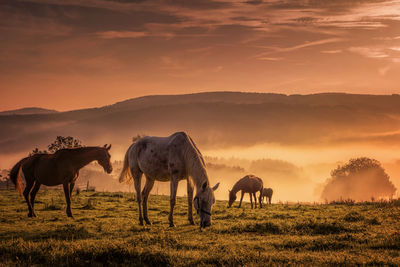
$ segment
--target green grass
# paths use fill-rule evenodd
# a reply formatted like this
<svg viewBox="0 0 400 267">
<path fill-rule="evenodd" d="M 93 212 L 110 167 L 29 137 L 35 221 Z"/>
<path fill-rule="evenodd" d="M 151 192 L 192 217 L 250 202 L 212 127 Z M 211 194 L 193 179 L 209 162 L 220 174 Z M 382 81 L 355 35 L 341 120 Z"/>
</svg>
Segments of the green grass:
<svg viewBox="0 0 400 267">
<path fill-rule="evenodd" d="M 191 266 L 196 265 L 220 266 L 231 265 L 284 265 L 288 264 L 307 265 L 400 265 L 400 206 L 395 203 L 342 203 L 318 205 L 276 204 L 255 210 L 250 210 L 250 205 L 246 203 L 239 209 L 235 207 L 228 209 L 226 201 L 217 201 L 213 209 L 213 225 L 201 232 L 198 226 L 189 225 L 187 219 L 187 198 L 178 198 L 175 210 L 175 228 L 170 228 L 168 222 L 169 196 L 151 196 L 149 200 L 149 216 L 154 225 L 149 226 L 138 226 L 137 202 L 132 201 L 132 194 L 121 193 L 81 192 L 80 196 L 73 195 L 73 209 L 74 219 L 68 218 L 65 213 L 65 201 L 62 191 L 39 191 L 35 208 L 38 218 L 28 218 L 26 205 L 16 192 L 0 191 L 0 265 L 99 265 L 103 264 L 140 266 L 173 265 Z"/>
</svg>

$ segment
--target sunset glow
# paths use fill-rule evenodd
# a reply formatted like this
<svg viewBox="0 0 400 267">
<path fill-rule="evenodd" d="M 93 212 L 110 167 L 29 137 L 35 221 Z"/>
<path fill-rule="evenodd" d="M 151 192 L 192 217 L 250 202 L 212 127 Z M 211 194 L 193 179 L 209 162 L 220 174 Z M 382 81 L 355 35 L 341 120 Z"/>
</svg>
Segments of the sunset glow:
<svg viewBox="0 0 400 267">
<path fill-rule="evenodd" d="M 211 91 L 249 91 L 287 93 L 343 92 L 381 94 L 399 93 L 400 49 L 400 3 L 396 1 L 327 1 L 212 1 L 108 1 L 104 0 L 88 1 L 73 0 L 66 3 L 49 0 L 31 0 L 27 1 L 3 1 L 0 6 L 2 41 L 0 45 L 0 109 L 4 110 L 32 106 L 63 110 L 106 105 L 123 99 L 152 94 L 172 94 Z"/>
</svg>

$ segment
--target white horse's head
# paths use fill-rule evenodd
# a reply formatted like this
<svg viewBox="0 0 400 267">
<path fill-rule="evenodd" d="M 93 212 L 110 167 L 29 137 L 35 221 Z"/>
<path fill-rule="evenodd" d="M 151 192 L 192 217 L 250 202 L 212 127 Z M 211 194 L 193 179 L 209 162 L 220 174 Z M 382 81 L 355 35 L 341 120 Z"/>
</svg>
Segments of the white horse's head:
<svg viewBox="0 0 400 267">
<path fill-rule="evenodd" d="M 207 227 L 211 225 L 211 215 L 212 206 L 215 202 L 215 200 L 214 191 L 218 188 L 219 184 L 218 182 L 214 187 L 210 188 L 210 187 L 207 181 L 206 180 L 201 187 L 201 189 L 196 192 L 196 195 L 194 199 L 194 206 L 199 216 L 200 220 L 200 227 L 203 228 Z"/>
</svg>

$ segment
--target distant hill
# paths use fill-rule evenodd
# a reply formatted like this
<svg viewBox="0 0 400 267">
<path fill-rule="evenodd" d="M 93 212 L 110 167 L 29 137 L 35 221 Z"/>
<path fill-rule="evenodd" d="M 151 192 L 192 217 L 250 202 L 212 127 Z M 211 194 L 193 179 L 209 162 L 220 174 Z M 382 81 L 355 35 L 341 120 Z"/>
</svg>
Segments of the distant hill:
<svg viewBox="0 0 400 267">
<path fill-rule="evenodd" d="M 26 107 L 28 108 L 24 108 L 13 110 L 4 111 L 0 112 L 0 115 L 23 115 L 40 114 L 45 114 L 56 113 L 59 111 L 47 109 L 35 107 Z"/>
<path fill-rule="evenodd" d="M 0 154 L 30 151 L 34 147 L 44 148 L 58 135 L 71 135 L 90 145 L 112 143 L 114 149 L 124 150 L 136 134 L 161 135 L 168 135 L 176 131 L 188 131 L 202 148 L 220 148 L 232 146 L 246 146 L 264 143 L 272 143 L 290 145 L 344 144 L 348 142 L 363 142 L 385 144 L 399 144 L 400 136 L 397 132 L 400 124 L 400 95 L 363 95 L 331 93 L 304 95 L 294 95 L 229 92 L 209 92 L 204 93 L 179 95 L 159 95 L 140 97 L 98 108 L 76 110 L 65 112 L 48 112 L 44 114 L 6 115 L 0 116 Z"/>
</svg>

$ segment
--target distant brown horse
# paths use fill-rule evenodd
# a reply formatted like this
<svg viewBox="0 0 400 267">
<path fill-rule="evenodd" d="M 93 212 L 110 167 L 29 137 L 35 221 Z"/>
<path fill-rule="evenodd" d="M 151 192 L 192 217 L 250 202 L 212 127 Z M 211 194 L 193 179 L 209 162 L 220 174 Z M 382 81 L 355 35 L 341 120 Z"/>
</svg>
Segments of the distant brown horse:
<svg viewBox="0 0 400 267">
<path fill-rule="evenodd" d="M 253 175 L 246 175 L 237 182 L 235 184 L 232 189 L 232 190 L 229 191 L 229 207 L 231 207 L 233 203 L 236 199 L 236 195 L 238 191 L 241 191 L 241 197 L 240 202 L 238 207 L 240 208 L 242 203 L 243 197 L 245 193 L 249 193 L 250 197 L 251 204 L 251 208 L 253 208 L 253 203 L 252 196 L 254 196 L 255 206 L 256 209 L 257 207 L 257 203 L 256 192 L 260 192 L 259 200 L 260 208 L 262 208 L 262 202 L 261 200 L 263 188 L 263 182 L 260 178 Z"/>
<path fill-rule="evenodd" d="M 97 161 L 104 169 L 108 173 L 112 173 L 112 166 L 110 160 L 111 157 L 109 153 L 111 145 L 102 147 L 87 147 L 68 149 L 61 149 L 53 154 L 36 154 L 22 159 L 10 170 L 10 179 L 15 185 L 17 190 L 22 194 L 21 185 L 21 176 L 25 177 L 26 185 L 23 194 L 27 203 L 29 212 L 27 217 L 36 217 L 34 210 L 34 203 L 35 197 L 41 185 L 52 186 L 63 184 L 67 207 L 66 212 L 68 217 L 72 217 L 71 206 L 71 195 L 76 181 L 79 175 L 79 170 L 93 161 Z"/>
<path fill-rule="evenodd" d="M 269 204 L 271 204 L 271 203 L 273 192 L 272 188 L 265 188 L 263 189 L 262 198 L 262 202 L 264 201 L 264 197 L 266 197 Z"/>
</svg>

